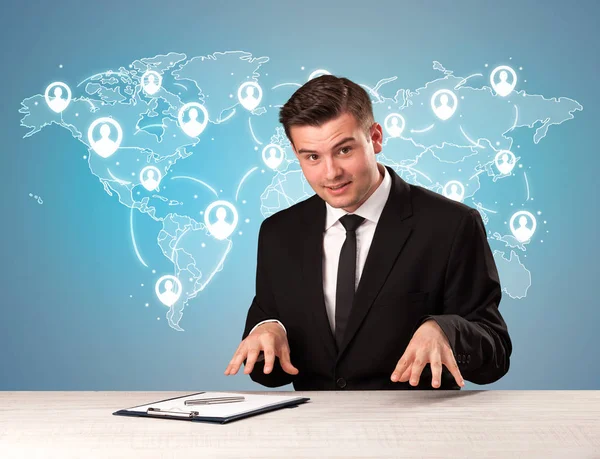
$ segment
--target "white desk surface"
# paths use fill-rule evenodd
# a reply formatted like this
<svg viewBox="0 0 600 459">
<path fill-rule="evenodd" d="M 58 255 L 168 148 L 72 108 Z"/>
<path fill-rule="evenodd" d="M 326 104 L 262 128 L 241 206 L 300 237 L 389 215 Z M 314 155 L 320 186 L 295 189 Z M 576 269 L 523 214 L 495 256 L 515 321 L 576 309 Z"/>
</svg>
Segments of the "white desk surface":
<svg viewBox="0 0 600 459">
<path fill-rule="evenodd" d="M 221 425 L 208 423 L 111 415 L 117 410 L 199 391 L 177 392 L 0 392 L 0 457 L 113 458 L 181 457 L 284 458 L 306 457 L 375 458 L 485 457 L 532 458 L 600 458 L 600 391 L 494 391 L 490 390 L 426 391 L 239 392 L 289 395 L 310 397 L 311 401 L 292 409 L 282 409 Z"/>
</svg>

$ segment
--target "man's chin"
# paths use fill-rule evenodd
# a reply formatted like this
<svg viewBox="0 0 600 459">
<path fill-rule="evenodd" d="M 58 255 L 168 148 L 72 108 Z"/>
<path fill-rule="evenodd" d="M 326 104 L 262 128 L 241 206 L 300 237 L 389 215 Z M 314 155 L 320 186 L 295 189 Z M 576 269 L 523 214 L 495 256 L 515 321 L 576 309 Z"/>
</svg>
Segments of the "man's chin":
<svg viewBox="0 0 600 459">
<path fill-rule="evenodd" d="M 355 199 L 350 199 L 347 197 L 336 197 L 328 196 L 324 199 L 331 207 L 336 208 L 346 208 L 351 207 L 356 204 L 355 203 Z"/>
</svg>

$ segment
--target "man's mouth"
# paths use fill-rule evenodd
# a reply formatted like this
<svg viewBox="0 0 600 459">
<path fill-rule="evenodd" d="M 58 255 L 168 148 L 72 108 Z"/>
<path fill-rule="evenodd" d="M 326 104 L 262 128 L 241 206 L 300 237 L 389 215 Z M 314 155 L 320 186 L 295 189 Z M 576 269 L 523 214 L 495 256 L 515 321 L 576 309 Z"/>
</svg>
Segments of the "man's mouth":
<svg viewBox="0 0 600 459">
<path fill-rule="evenodd" d="M 351 182 L 347 182 L 334 186 L 328 186 L 325 188 L 329 188 L 333 190 L 339 189 L 346 185 L 350 183 Z"/>
</svg>

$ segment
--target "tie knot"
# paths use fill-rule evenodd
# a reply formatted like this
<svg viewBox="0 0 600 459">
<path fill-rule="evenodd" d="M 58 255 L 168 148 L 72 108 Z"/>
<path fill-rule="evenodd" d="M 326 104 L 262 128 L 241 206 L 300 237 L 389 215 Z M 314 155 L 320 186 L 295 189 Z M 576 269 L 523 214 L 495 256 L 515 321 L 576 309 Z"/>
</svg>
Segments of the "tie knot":
<svg viewBox="0 0 600 459">
<path fill-rule="evenodd" d="M 346 230 L 345 232 L 354 231 L 361 225 L 365 218 L 357 215 L 352 214 L 348 214 L 340 218 L 340 221 Z"/>
</svg>

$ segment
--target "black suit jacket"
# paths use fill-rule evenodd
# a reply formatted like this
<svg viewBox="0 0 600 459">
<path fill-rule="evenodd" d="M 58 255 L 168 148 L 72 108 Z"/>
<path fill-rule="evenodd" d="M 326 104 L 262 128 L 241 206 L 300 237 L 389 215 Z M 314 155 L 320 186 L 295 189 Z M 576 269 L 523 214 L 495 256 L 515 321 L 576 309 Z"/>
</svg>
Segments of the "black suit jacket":
<svg viewBox="0 0 600 459">
<path fill-rule="evenodd" d="M 292 364 L 300 371 L 298 375 L 289 375 L 282 370 L 277 357 L 271 374 L 263 374 L 264 362 L 256 362 L 250 378 L 266 387 L 277 387 L 291 383 L 296 390 L 331 390 L 432 389 L 430 364 L 425 366 L 418 385 L 414 387 L 407 382 L 392 382 L 390 377 L 415 331 L 425 319 L 432 318 L 437 322 L 447 337 L 464 380 L 479 384 L 493 383 L 507 373 L 512 347 L 506 324 L 498 309 L 501 298 L 501 288 L 496 267 L 478 211 L 421 187 L 408 184 L 388 167 L 392 180 L 392 187 L 375 232 L 355 296 L 342 346 L 338 349 L 328 321 L 324 300 L 322 273 L 323 236 L 326 216 L 325 203 L 317 194 L 263 220 L 259 233 L 256 279 L 256 294 L 249 309 L 242 340 L 256 324 L 267 319 L 278 319 L 286 326 Z M 440 389 L 460 389 L 449 370 L 443 365 Z"/>
</svg>

